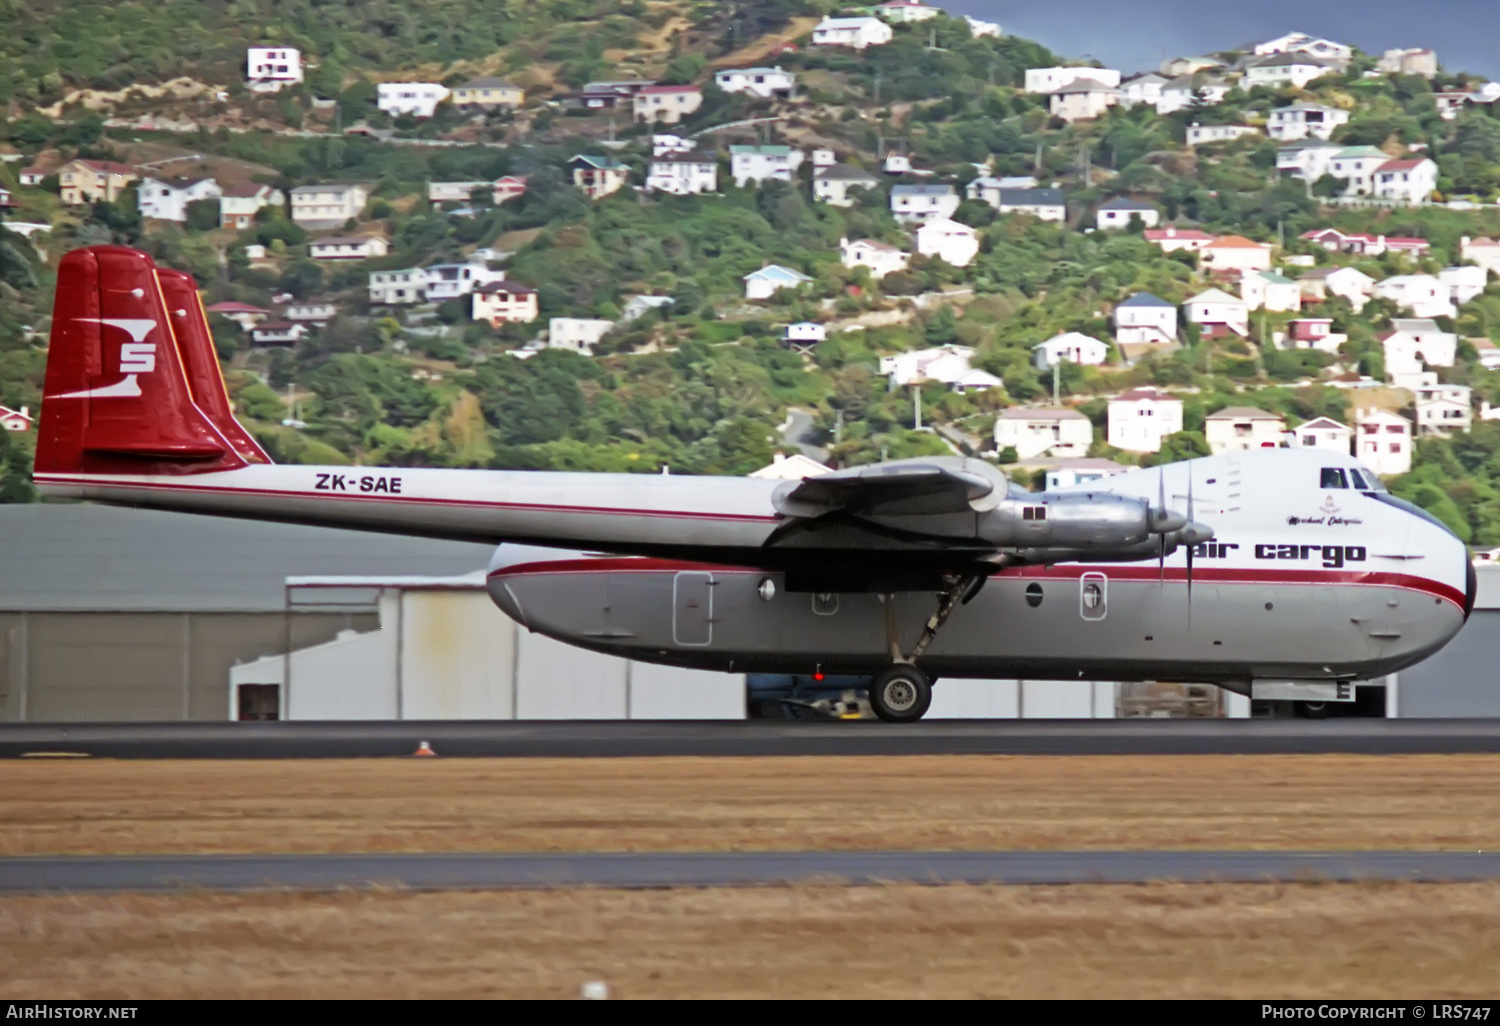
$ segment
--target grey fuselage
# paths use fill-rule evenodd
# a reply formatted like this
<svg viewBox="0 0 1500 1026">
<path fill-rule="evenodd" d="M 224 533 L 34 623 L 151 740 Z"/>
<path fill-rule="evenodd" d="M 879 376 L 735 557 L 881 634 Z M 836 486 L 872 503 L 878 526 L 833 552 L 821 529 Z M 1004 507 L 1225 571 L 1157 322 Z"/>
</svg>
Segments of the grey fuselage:
<svg viewBox="0 0 1500 1026">
<path fill-rule="evenodd" d="M 1214 540 L 1194 546 L 1190 602 L 1186 545 L 1162 561 L 1057 563 L 996 570 L 966 605 L 959 607 L 918 662 L 933 677 L 1208 681 L 1244 691 L 1255 680 L 1317 681 L 1367 679 L 1399 670 L 1433 654 L 1459 631 L 1472 601 L 1469 561 L 1463 543 L 1429 517 L 1399 507 L 1381 493 L 1319 488 L 1321 467 L 1359 467 L 1346 456 L 1281 452 L 1219 456 L 1124 475 L 1077 489 L 1151 498 L 1164 491 L 1171 506 L 1185 503 L 1187 474 L 1193 474 L 1195 516 L 1215 528 Z M 528 628 L 589 649 L 652 662 L 735 672 L 778 673 L 875 673 L 889 665 L 886 603 L 893 603 L 899 646 L 909 649 L 940 602 L 931 590 L 812 592 L 790 590 L 783 572 L 691 561 L 561 551 L 502 544 L 490 568 L 489 590 L 501 609 Z"/>
</svg>

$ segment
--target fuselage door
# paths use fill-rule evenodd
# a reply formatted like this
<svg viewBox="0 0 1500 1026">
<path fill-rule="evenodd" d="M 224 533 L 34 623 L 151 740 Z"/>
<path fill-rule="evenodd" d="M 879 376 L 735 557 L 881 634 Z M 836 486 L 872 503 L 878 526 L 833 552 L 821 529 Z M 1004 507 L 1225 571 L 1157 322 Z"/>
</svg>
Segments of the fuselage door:
<svg viewBox="0 0 1500 1026">
<path fill-rule="evenodd" d="M 700 647 L 709 645 L 712 641 L 714 576 L 711 572 L 683 571 L 675 574 L 673 597 L 674 608 L 673 627 L 674 642 L 679 646 Z"/>
<path fill-rule="evenodd" d="M 1104 573 L 1090 572 L 1082 575 L 1080 579 L 1080 613 L 1083 619 L 1094 621 L 1103 620 L 1107 614 L 1107 598 L 1108 580 Z"/>
</svg>

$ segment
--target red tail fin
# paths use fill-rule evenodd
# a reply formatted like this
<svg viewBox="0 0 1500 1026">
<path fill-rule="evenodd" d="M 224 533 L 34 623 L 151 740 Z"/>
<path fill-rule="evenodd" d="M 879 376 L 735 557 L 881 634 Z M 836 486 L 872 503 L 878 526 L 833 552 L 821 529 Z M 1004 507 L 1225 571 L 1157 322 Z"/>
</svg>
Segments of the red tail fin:
<svg viewBox="0 0 1500 1026">
<path fill-rule="evenodd" d="M 246 463 L 194 402 L 176 340 L 168 322 L 165 304 L 153 261 L 143 253 L 119 247 L 94 247 L 69 253 L 60 263 L 36 458 L 37 475 L 71 473 L 176 474 L 235 469 Z"/>
<path fill-rule="evenodd" d="M 269 457 L 250 434 L 234 417 L 203 306 L 193 276 L 184 272 L 161 268 L 156 270 L 194 403 L 241 458 L 250 463 L 271 463 Z"/>
</svg>

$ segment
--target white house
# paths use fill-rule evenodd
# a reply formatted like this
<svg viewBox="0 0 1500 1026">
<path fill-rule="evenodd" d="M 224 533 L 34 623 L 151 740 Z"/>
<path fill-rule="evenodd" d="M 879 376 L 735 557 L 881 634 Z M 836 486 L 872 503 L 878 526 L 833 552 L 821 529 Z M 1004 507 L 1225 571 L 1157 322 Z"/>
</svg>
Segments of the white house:
<svg viewBox="0 0 1500 1026">
<path fill-rule="evenodd" d="M 1109 459 L 1084 457 L 1070 457 L 1058 461 L 1057 465 L 1046 470 L 1046 488 L 1049 492 L 1057 489 L 1092 483 L 1138 469 L 1134 467 L 1123 465 Z"/>
<path fill-rule="evenodd" d="M 852 191 L 857 189 L 872 190 L 879 187 L 879 179 L 871 173 L 852 164 L 839 164 L 818 170 L 813 177 L 813 194 L 815 199 L 835 206 L 844 207 L 852 206 L 854 202 Z"/>
<path fill-rule="evenodd" d="M 1387 154 L 1373 146 L 1354 146 L 1345 148 L 1334 154 L 1325 173 L 1347 181 L 1344 194 L 1348 196 L 1373 195 L 1374 177 L 1377 169 L 1391 161 Z"/>
<path fill-rule="evenodd" d="M 950 217 L 956 212 L 962 200 L 952 185 L 897 185 L 891 188 L 889 199 L 890 209 L 898 222 L 909 224 Z"/>
<path fill-rule="evenodd" d="M 309 244 L 309 254 L 312 259 L 319 260 L 351 261 L 384 257 L 389 253 L 389 243 L 384 238 L 377 236 L 363 237 L 328 237 L 312 240 Z"/>
<path fill-rule="evenodd" d="M 466 204 L 471 201 L 473 193 L 478 190 L 490 191 L 493 187 L 493 182 L 481 180 L 428 182 L 428 200 L 432 203 L 457 202 Z"/>
<path fill-rule="evenodd" d="M 942 13 L 941 9 L 924 4 L 917 0 L 885 0 L 885 2 L 875 5 L 874 10 L 892 23 L 906 23 L 922 21 L 932 18 Z"/>
<path fill-rule="evenodd" d="M 1250 407 L 1228 407 L 1205 418 L 1204 425 L 1205 438 L 1212 454 L 1217 455 L 1233 451 L 1264 448 L 1276 448 L 1280 446 L 1286 425 L 1283 417 Z"/>
<path fill-rule="evenodd" d="M 1049 108 L 1051 115 L 1069 123 L 1097 118 L 1108 108 L 1117 104 L 1120 98 L 1119 90 L 1090 77 L 1081 77 L 1059 88 L 1050 95 Z"/>
<path fill-rule="evenodd" d="M 1215 143 L 1230 142 L 1247 135 L 1259 135 L 1259 129 L 1249 125 L 1202 125 L 1194 122 L 1186 131 L 1186 144 L 1191 147 Z"/>
<path fill-rule="evenodd" d="M 206 309 L 207 313 L 219 315 L 239 325 L 242 330 L 248 331 L 269 318 L 269 310 L 236 301 L 227 301 L 209 305 Z"/>
<path fill-rule="evenodd" d="M 1372 194 L 1377 198 L 1409 206 L 1417 206 L 1426 203 L 1437 186 L 1438 168 L 1435 162 L 1426 158 L 1404 158 L 1389 160 L 1375 168 L 1373 175 Z"/>
<path fill-rule="evenodd" d="M 1153 72 L 1147 72 L 1125 80 L 1120 84 L 1121 102 L 1125 105 L 1149 105 L 1154 107 L 1160 100 L 1163 88 L 1171 81 L 1163 75 Z"/>
<path fill-rule="evenodd" d="M 275 346 L 295 345 L 311 331 L 306 324 L 283 321 L 271 322 L 267 321 L 255 326 L 251 331 L 252 344 L 266 346 Z"/>
<path fill-rule="evenodd" d="M 368 292 L 370 305 L 400 305 L 421 303 L 425 297 L 427 282 L 426 270 L 419 268 L 370 272 L 368 278 Z"/>
<path fill-rule="evenodd" d="M 785 327 L 783 338 L 785 344 L 795 347 L 805 347 L 815 345 L 826 340 L 827 336 L 827 329 L 825 325 L 814 322 L 807 321 L 790 324 Z"/>
<path fill-rule="evenodd" d="M 811 160 L 815 173 L 831 168 L 838 163 L 837 152 L 829 148 L 819 148 L 812 151 Z"/>
<path fill-rule="evenodd" d="M 288 321 L 322 326 L 336 317 L 338 313 L 337 305 L 329 302 L 305 302 L 289 304 L 283 311 L 284 318 Z"/>
<path fill-rule="evenodd" d="M 187 220 L 187 205 L 193 202 L 218 198 L 222 196 L 222 189 L 213 177 L 188 177 L 162 180 L 148 177 L 142 179 L 138 186 L 138 210 L 142 217 L 183 222 Z"/>
<path fill-rule="evenodd" d="M 878 280 L 895 271 L 906 270 L 910 256 L 897 247 L 872 239 L 860 239 L 852 241 L 842 237 L 840 241 L 841 262 L 847 269 L 862 266 L 868 267 L 872 278 Z"/>
<path fill-rule="evenodd" d="M 1099 206 L 1096 212 L 1096 225 L 1098 229 L 1103 230 L 1129 228 L 1133 221 L 1138 221 L 1146 228 L 1153 228 L 1159 224 L 1161 215 L 1157 208 L 1150 204 L 1124 197 L 1116 197 Z"/>
<path fill-rule="evenodd" d="M 1288 325 L 1288 340 L 1292 349 L 1311 349 L 1336 355 L 1348 337 L 1345 333 L 1332 332 L 1332 318 L 1304 318 L 1293 319 Z"/>
<path fill-rule="evenodd" d="M 980 20 L 966 14 L 962 16 L 970 29 L 971 37 L 976 39 L 986 37 L 999 37 L 1003 34 L 1001 24 Z"/>
<path fill-rule="evenodd" d="M 470 294 L 476 288 L 484 284 L 505 279 L 505 271 L 493 270 L 481 263 L 431 264 L 423 270 L 426 279 L 425 297 L 428 302 L 441 302 Z"/>
<path fill-rule="evenodd" d="M 1285 178 L 1299 178 L 1308 182 L 1313 182 L 1330 172 L 1329 168 L 1335 157 L 1346 149 L 1339 144 L 1319 139 L 1307 139 L 1278 149 L 1276 166 L 1278 176 Z"/>
<path fill-rule="evenodd" d="M 1298 282 L 1304 301 L 1320 302 L 1337 295 L 1348 300 L 1355 311 L 1359 313 L 1374 291 L 1375 279 L 1352 267 L 1337 267 L 1327 266 L 1313 268 L 1300 276 Z"/>
<path fill-rule="evenodd" d="M 1272 261 L 1272 246 L 1267 243 L 1259 243 L 1237 235 L 1225 235 L 1217 238 L 1198 250 L 1200 263 L 1204 269 L 1217 272 L 1236 272 L 1248 270 L 1270 270 Z"/>
<path fill-rule="evenodd" d="M 435 113 L 437 106 L 449 97 L 450 90 L 439 83 L 417 82 L 413 83 L 381 83 L 377 85 L 377 107 L 393 117 L 407 114 L 420 118 L 430 118 Z"/>
<path fill-rule="evenodd" d="M 1438 275 L 1439 280 L 1451 290 L 1453 301 L 1458 306 L 1463 306 L 1484 292 L 1488 282 L 1488 271 L 1482 267 L 1465 265 L 1444 268 Z"/>
<path fill-rule="evenodd" d="M 252 47 L 247 49 L 247 81 L 252 92 L 274 92 L 302 83 L 304 78 L 301 53 L 298 49 L 289 47 Z"/>
<path fill-rule="evenodd" d="M 1378 61 L 1376 70 L 1383 74 L 1402 74 L 1419 76 L 1430 79 L 1438 74 L 1438 61 L 1435 53 L 1432 49 L 1418 48 L 1396 48 L 1386 50 Z"/>
<path fill-rule="evenodd" d="M 1457 334 L 1444 332 L 1430 319 L 1414 318 L 1410 319 L 1392 319 L 1392 330 L 1379 336 L 1384 352 L 1384 364 L 1386 372 L 1396 386 L 1415 390 L 1424 379 L 1423 374 L 1427 367 L 1453 367 L 1456 358 Z"/>
<path fill-rule="evenodd" d="M 1165 228 L 1148 229 L 1143 233 L 1146 240 L 1156 245 L 1165 253 L 1181 250 L 1196 252 L 1215 240 L 1215 236 L 1197 229 L 1183 228 L 1168 224 Z"/>
<path fill-rule="evenodd" d="M 1112 315 L 1116 343 L 1123 346 L 1145 343 L 1171 343 L 1176 341 L 1178 321 L 1177 308 L 1172 304 L 1148 292 L 1139 292 L 1117 305 Z"/>
<path fill-rule="evenodd" d="M 1313 37 L 1301 32 L 1292 32 L 1285 35 L 1256 45 L 1253 52 L 1258 56 L 1289 53 L 1303 53 L 1334 62 L 1348 62 L 1352 57 L 1352 47 L 1325 38 Z"/>
<path fill-rule="evenodd" d="M 773 463 L 750 473 L 747 477 L 777 480 L 800 480 L 833 472 L 831 468 L 800 453 L 795 453 L 789 456 L 777 450 L 773 455 Z"/>
<path fill-rule="evenodd" d="M 1189 107 L 1200 98 L 1205 105 L 1215 105 L 1222 101 L 1233 86 L 1229 81 L 1193 74 L 1185 74 L 1171 80 L 1163 88 L 1155 105 L 1157 113 L 1163 116 Z"/>
<path fill-rule="evenodd" d="M 1063 222 L 1066 218 L 1066 198 L 1062 190 L 1053 188 L 1011 188 L 1002 186 L 1000 180 L 987 177 L 976 179 L 969 184 L 967 194 L 969 198 L 986 202 L 1002 214 L 1021 213 L 1030 215 L 1042 221 Z"/>
<path fill-rule="evenodd" d="M 754 67 L 750 68 L 721 70 L 715 73 L 714 80 L 718 88 L 726 93 L 747 93 L 764 99 L 790 97 L 795 89 L 795 74 L 779 68 Z"/>
<path fill-rule="evenodd" d="M 767 180 L 789 181 L 805 158 L 802 150 L 783 145 L 734 145 L 730 147 L 731 163 L 731 174 L 737 187 L 742 188 L 751 182 L 758 184 Z"/>
<path fill-rule="evenodd" d="M 673 153 L 684 153 L 692 151 L 696 145 L 693 139 L 684 137 L 669 133 L 659 133 L 651 135 L 652 157 L 658 157 Z"/>
<path fill-rule="evenodd" d="M 994 433 L 996 449 L 1014 448 L 1020 461 L 1047 456 L 1073 458 L 1086 456 L 1093 441 L 1093 426 L 1087 417 L 1075 410 L 1063 408 L 1009 408 L 997 415 Z"/>
<path fill-rule="evenodd" d="M 1138 452 L 1159 452 L 1164 438 L 1183 430 L 1183 401 L 1155 387 L 1141 387 L 1126 392 L 1109 400 L 1107 407 L 1107 440 L 1109 445 L 1120 450 Z"/>
<path fill-rule="evenodd" d="M 1446 437 L 1455 431 L 1469 432 L 1473 419 L 1472 402 L 1472 390 L 1468 386 L 1448 384 L 1427 384 L 1416 389 L 1415 408 L 1418 434 Z"/>
<path fill-rule="evenodd" d="M 1107 88 L 1118 88 L 1121 83 L 1121 74 L 1118 70 L 1080 66 L 1037 68 L 1025 70 L 1024 92 L 1036 94 L 1052 94 L 1081 78 L 1088 78 Z"/>
<path fill-rule="evenodd" d="M 1242 273 L 1241 284 L 1241 296 L 1250 310 L 1263 309 L 1269 312 L 1296 312 L 1301 310 L 1301 289 L 1295 281 L 1270 271 L 1247 271 Z"/>
<path fill-rule="evenodd" d="M 1500 273 L 1500 241 L 1487 238 L 1474 238 L 1466 235 L 1461 238 L 1460 259 L 1474 264 L 1488 272 Z"/>
<path fill-rule="evenodd" d="M 1348 456 L 1351 451 L 1352 430 L 1347 426 L 1328 417 L 1318 417 L 1285 432 L 1289 448 L 1311 448 Z"/>
<path fill-rule="evenodd" d="M 1405 418 L 1381 409 L 1357 410 L 1354 456 L 1378 475 L 1384 477 L 1404 474 L 1410 472 L 1412 461 L 1412 424 Z"/>
<path fill-rule="evenodd" d="M 978 233 L 973 228 L 945 217 L 940 217 L 920 225 L 914 232 L 916 252 L 924 255 L 938 257 L 954 267 L 965 267 L 979 251 Z"/>
<path fill-rule="evenodd" d="M 841 46 L 859 50 L 875 45 L 882 45 L 890 42 L 894 35 L 890 26 L 881 19 L 866 17 L 832 18 L 828 17 L 819 22 L 813 29 L 812 44 L 818 46 Z"/>
<path fill-rule="evenodd" d="M 506 323 L 532 323 L 539 315 L 537 291 L 515 282 L 502 280 L 482 284 L 471 292 L 471 320 L 486 322 L 497 328 Z"/>
<path fill-rule="evenodd" d="M 359 216 L 368 201 L 369 195 L 365 186 L 350 183 L 302 186 L 291 189 L 291 215 L 293 222 L 302 227 L 312 229 L 339 227 L 349 220 Z"/>
<path fill-rule="evenodd" d="M 1418 318 L 1451 317 L 1456 316 L 1457 309 L 1453 302 L 1452 290 L 1438 278 L 1431 275 L 1420 274 L 1392 276 L 1374 284 L 1374 293 L 1377 297 L 1389 300 Z"/>
<path fill-rule="evenodd" d="M 661 124 L 675 124 L 702 107 L 703 97 L 700 88 L 690 85 L 654 85 L 639 89 L 633 98 L 633 115 L 635 120 Z"/>
<path fill-rule="evenodd" d="M 1245 301 L 1218 289 L 1210 289 L 1191 298 L 1185 305 L 1185 317 L 1188 322 L 1198 325 L 1204 337 L 1213 338 L 1233 333 L 1243 336 L 1248 334 L 1249 318 L 1249 309 Z"/>
<path fill-rule="evenodd" d="M 882 166 L 883 173 L 890 175 L 903 175 L 913 171 L 910 156 L 906 153 L 894 152 L 887 155 L 884 160 Z"/>
<path fill-rule="evenodd" d="M 1327 141 L 1336 128 L 1348 122 L 1350 115 L 1348 111 L 1317 104 L 1295 104 L 1270 110 L 1267 124 L 1267 133 L 1271 139 L 1282 141 L 1294 141 L 1313 137 Z"/>
<path fill-rule="evenodd" d="M 34 418 L 30 415 L 28 407 L 24 406 L 17 410 L 0 405 L 0 429 L 12 432 L 23 432 L 31 429 L 34 423 Z"/>
<path fill-rule="evenodd" d="M 626 324 L 638 319 L 651 310 L 662 310 L 671 306 L 675 300 L 669 296 L 637 295 L 628 300 L 622 309 L 619 323 Z"/>
<path fill-rule="evenodd" d="M 571 318 L 553 318 L 549 320 L 548 339 L 548 347 L 553 348 L 562 348 L 588 356 L 592 356 L 592 347 L 596 344 L 615 326 L 615 322 L 601 319 Z"/>
<path fill-rule="evenodd" d="M 717 177 L 718 165 L 716 155 L 711 152 L 680 152 L 661 155 L 650 163 L 646 185 L 647 191 L 659 191 L 677 195 L 700 194 L 717 191 Z"/>
<path fill-rule="evenodd" d="M 766 300 L 777 291 L 784 288 L 795 288 L 814 280 L 795 270 L 776 265 L 769 265 L 744 276 L 746 300 Z"/>
<path fill-rule="evenodd" d="M 895 389 L 931 381 L 953 385 L 967 378 L 974 370 L 971 365 L 974 349 L 952 344 L 923 350 L 901 353 L 891 357 L 882 357 L 879 365 L 881 374 L 887 378 L 888 387 Z"/>
<path fill-rule="evenodd" d="M 1105 362 L 1109 349 L 1108 344 L 1098 339 L 1075 332 L 1064 332 L 1033 347 L 1035 365 L 1042 370 L 1050 369 L 1054 364 L 1066 361 L 1079 365 L 1099 365 Z"/>
<path fill-rule="evenodd" d="M 259 211 L 268 206 L 284 207 L 285 197 L 281 191 L 264 184 L 252 184 L 225 190 L 220 197 L 220 228 L 242 230 L 252 226 Z"/>
<path fill-rule="evenodd" d="M 1281 53 L 1272 55 L 1248 59 L 1245 63 L 1244 82 L 1246 90 L 1260 85 L 1275 89 L 1287 86 L 1301 89 L 1314 79 L 1338 72 L 1339 67 L 1332 62 L 1302 53 Z"/>
<path fill-rule="evenodd" d="M 1500 347 L 1487 338 L 1474 337 L 1466 340 L 1475 350 L 1478 362 L 1485 370 L 1493 370 L 1500 369 Z"/>
</svg>

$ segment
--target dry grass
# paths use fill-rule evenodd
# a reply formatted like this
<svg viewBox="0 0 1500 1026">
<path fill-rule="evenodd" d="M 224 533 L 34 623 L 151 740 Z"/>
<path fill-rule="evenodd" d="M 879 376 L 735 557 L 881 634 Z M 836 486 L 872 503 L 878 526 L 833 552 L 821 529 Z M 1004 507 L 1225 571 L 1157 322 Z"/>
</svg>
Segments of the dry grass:
<svg viewBox="0 0 1500 1026">
<path fill-rule="evenodd" d="M 583 980 L 602 979 L 620 997 L 1045 997 L 1416 998 L 1493 998 L 1500 955 L 1500 883 L 1368 885 L 1191 885 L 1039 887 L 815 887 L 726 890 L 298 894 L 11 898 L 0 900 L 0 974 L 9 994 L 73 998 L 285 997 L 575 997 Z"/>
<path fill-rule="evenodd" d="M 0 797 L 0 853 L 523 851 L 793 849 L 1500 849 L 1500 756 L 1331 756 L 743 758 L 276 761 L 163 761 L 32 760 L 6 763 Z"/>
</svg>

